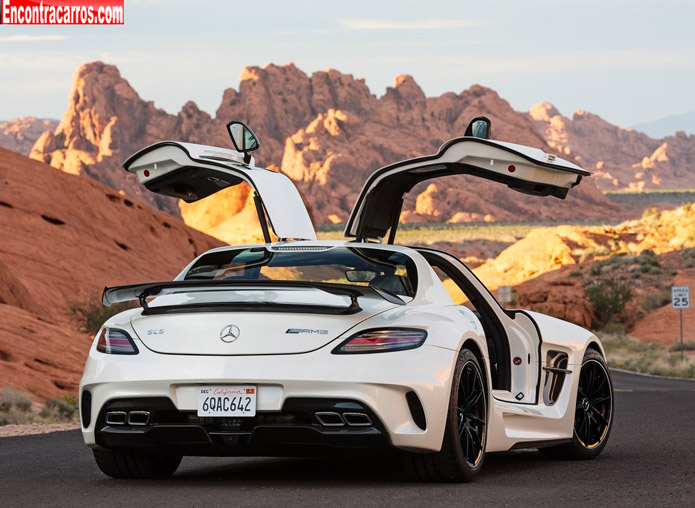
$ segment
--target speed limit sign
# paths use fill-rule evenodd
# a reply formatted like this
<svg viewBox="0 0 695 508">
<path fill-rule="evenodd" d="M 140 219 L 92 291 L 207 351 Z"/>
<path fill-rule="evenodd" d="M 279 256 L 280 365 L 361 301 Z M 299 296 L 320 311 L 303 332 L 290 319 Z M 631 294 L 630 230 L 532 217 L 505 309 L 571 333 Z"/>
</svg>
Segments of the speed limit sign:
<svg viewBox="0 0 695 508">
<path fill-rule="evenodd" d="M 690 295 L 689 286 L 672 286 L 671 290 L 672 302 L 672 307 L 675 309 L 688 309 L 690 306 Z"/>
</svg>

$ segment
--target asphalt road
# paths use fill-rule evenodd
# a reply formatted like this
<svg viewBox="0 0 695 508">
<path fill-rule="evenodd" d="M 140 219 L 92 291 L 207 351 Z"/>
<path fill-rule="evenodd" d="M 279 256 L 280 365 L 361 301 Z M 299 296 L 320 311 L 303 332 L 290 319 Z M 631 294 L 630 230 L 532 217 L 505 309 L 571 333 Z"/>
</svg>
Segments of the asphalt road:
<svg viewBox="0 0 695 508">
<path fill-rule="evenodd" d="M 57 506 L 171 507 L 180 506 L 256 506 L 260 507 L 359 506 L 433 507 L 438 506 L 548 506 L 557 507 L 580 506 L 678 507 L 695 506 L 695 382 L 641 376 L 617 372 L 614 376 L 616 392 L 616 412 L 613 431 L 608 446 L 597 460 L 584 462 L 546 461 L 535 450 L 489 455 L 482 474 L 471 484 L 423 484 L 408 481 L 392 463 L 380 460 L 266 459 L 233 459 L 185 458 L 176 475 L 168 481 L 129 481 L 108 479 L 97 470 L 90 451 L 82 445 L 80 433 L 75 431 L 33 436 L 0 439 L 0 507 Z"/>
</svg>

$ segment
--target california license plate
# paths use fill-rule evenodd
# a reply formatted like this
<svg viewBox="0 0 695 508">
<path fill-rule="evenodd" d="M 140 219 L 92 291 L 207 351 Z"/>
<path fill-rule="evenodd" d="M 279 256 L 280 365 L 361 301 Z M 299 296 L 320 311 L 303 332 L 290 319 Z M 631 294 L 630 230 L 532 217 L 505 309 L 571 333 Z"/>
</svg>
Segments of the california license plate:
<svg viewBox="0 0 695 508">
<path fill-rule="evenodd" d="M 256 400 L 257 390 L 256 386 L 248 385 L 230 385 L 228 386 L 200 386 L 199 391 L 197 415 L 209 417 L 253 417 L 256 413 Z"/>
</svg>

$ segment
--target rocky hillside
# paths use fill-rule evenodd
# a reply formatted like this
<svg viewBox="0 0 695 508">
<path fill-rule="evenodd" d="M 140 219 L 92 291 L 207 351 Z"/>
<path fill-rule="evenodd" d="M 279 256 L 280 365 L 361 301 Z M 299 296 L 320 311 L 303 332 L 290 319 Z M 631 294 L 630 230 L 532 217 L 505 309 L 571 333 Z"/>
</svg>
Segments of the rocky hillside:
<svg viewBox="0 0 695 508">
<path fill-rule="evenodd" d="M 677 314 L 670 311 L 670 285 L 695 285 L 695 203 L 672 210 L 650 213 L 638 220 L 628 221 L 614 227 L 589 227 L 567 226 L 536 229 L 473 271 L 492 289 L 500 285 L 515 285 L 516 303 L 520 308 L 530 308 L 590 327 L 593 320 L 592 310 L 584 296 L 584 284 L 599 278 L 606 278 L 629 283 L 634 294 L 623 322 L 633 336 L 645 340 L 671 345 L 678 334 Z M 685 312 L 685 319 L 695 321 L 695 307 Z"/>
<path fill-rule="evenodd" d="M 89 175 L 131 197 L 150 204 L 175 215 L 182 215 L 186 223 L 229 241 L 243 241 L 248 213 L 244 213 L 248 191 L 235 191 L 232 195 L 213 196 L 191 207 L 181 207 L 172 200 L 149 195 L 119 167 L 123 160 L 137 149 L 165 138 L 229 146 L 224 123 L 234 118 L 250 123 L 261 139 L 262 146 L 257 156 L 259 163 L 276 167 L 290 176 L 307 199 L 317 223 L 345 221 L 365 177 L 377 167 L 408 157 L 435 152 L 444 140 L 463 133 L 470 118 L 483 113 L 492 118 L 494 138 L 512 140 L 552 151 L 530 117 L 515 111 L 493 91 L 478 85 L 462 92 L 427 98 L 411 76 L 399 76 L 383 97 L 377 98 L 362 80 L 332 69 L 308 75 L 292 65 L 244 68 L 238 90 L 226 89 L 214 119 L 190 101 L 174 116 L 141 99 L 115 67 L 97 61 L 78 68 L 66 112 L 55 131 L 42 134 L 30 156 L 68 173 Z M 620 207 L 606 200 L 590 180 L 583 183 L 560 207 L 555 199 L 535 200 L 492 184 L 452 178 L 416 190 L 404 209 L 404 221 L 438 221 L 589 219 L 620 215 Z M 215 212 L 217 218 L 211 220 L 207 212 Z"/>
<path fill-rule="evenodd" d="M 575 112 L 571 119 L 562 115 L 551 103 L 540 103 L 531 108 L 529 115 L 549 145 L 570 158 L 574 157 L 582 166 L 595 172 L 594 181 L 603 190 L 628 189 L 632 190 L 692 188 L 695 183 L 695 135 L 687 135 L 682 131 L 662 139 L 654 139 L 639 131 L 617 127 L 604 120 L 597 115 L 580 110 Z"/>
<path fill-rule="evenodd" d="M 103 286 L 173 278 L 196 254 L 218 245 L 218 241 L 187 227 L 179 220 L 145 206 L 91 179 L 62 173 L 42 164 L 4 149 L 0 149 L 0 291 L 0 386 L 10 384 L 27 389 L 41 399 L 51 398 L 62 393 L 75 393 L 91 338 L 75 331 L 75 324 L 70 322 L 68 309 L 72 304 L 98 301 Z"/>
<path fill-rule="evenodd" d="M 37 139 L 46 131 L 55 129 L 58 123 L 57 121 L 48 119 L 41 119 L 33 117 L 23 117 L 14 119 L 4 122 L 0 122 L 0 146 L 24 155 L 28 155 Z"/>
</svg>

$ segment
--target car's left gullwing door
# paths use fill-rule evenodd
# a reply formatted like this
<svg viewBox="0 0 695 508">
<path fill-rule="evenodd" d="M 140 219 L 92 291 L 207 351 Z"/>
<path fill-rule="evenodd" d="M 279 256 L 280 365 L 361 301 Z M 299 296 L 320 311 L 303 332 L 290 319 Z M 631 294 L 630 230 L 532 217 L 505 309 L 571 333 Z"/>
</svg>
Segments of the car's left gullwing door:
<svg viewBox="0 0 695 508">
<path fill-rule="evenodd" d="M 346 226 L 345 236 L 359 241 L 384 239 L 389 232 L 389 243 L 393 243 L 405 194 L 420 182 L 449 175 L 468 174 L 482 179 L 504 184 L 514 190 L 531 195 L 564 198 L 572 187 L 578 185 L 584 176 L 590 176 L 589 172 L 570 162 L 536 148 L 495 140 L 464 136 L 444 143 L 437 154 L 402 161 L 376 170 L 367 180 L 356 202 Z"/>
<path fill-rule="evenodd" d="M 279 239 L 316 240 L 316 233 L 307 209 L 296 187 L 288 177 L 281 173 L 253 166 L 253 158 L 246 165 L 243 154 L 229 149 L 183 142 L 163 141 L 144 148 L 130 157 L 123 165 L 126 170 L 137 175 L 140 182 L 152 192 L 193 202 L 226 188 L 245 182 L 255 190 L 257 207 L 262 226 L 267 215 L 269 226 Z"/>
</svg>

